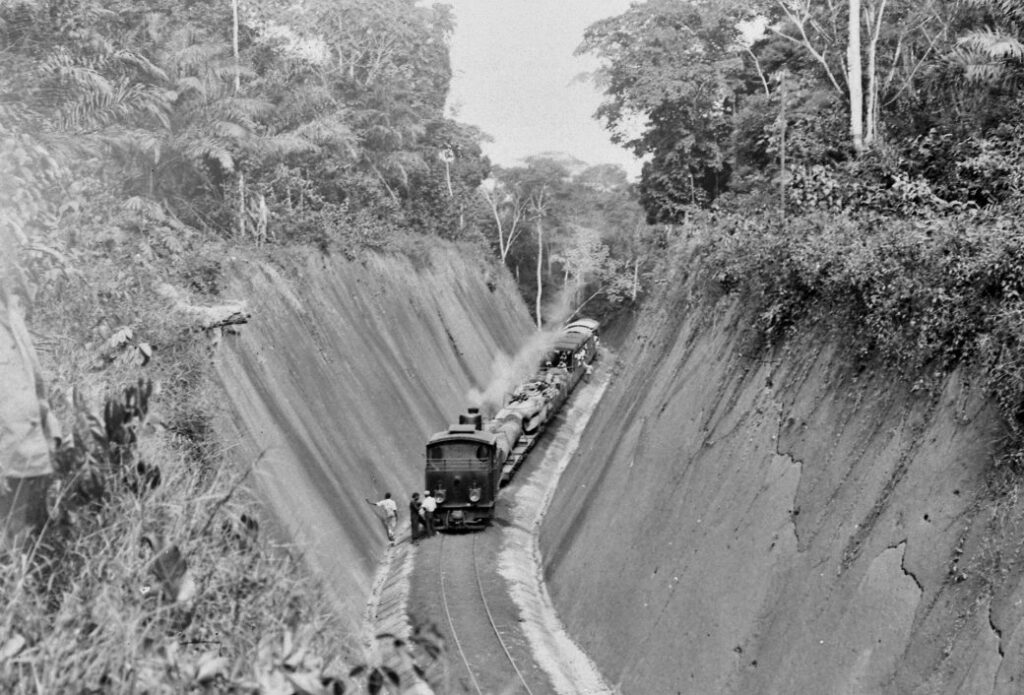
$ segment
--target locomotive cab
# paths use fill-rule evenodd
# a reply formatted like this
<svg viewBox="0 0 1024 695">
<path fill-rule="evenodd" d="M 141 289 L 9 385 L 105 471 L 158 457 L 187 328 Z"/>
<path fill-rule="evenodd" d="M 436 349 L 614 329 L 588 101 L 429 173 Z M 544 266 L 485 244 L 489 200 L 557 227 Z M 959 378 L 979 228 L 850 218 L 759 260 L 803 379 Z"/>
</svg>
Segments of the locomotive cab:
<svg viewBox="0 0 1024 695">
<path fill-rule="evenodd" d="M 452 425 L 447 431 L 436 434 L 430 439 L 426 447 L 425 483 L 436 499 L 435 526 L 439 529 L 466 528 L 479 528 L 487 525 L 494 516 L 494 505 L 503 461 L 499 461 L 495 434 L 477 429 L 478 424 Z"/>
</svg>

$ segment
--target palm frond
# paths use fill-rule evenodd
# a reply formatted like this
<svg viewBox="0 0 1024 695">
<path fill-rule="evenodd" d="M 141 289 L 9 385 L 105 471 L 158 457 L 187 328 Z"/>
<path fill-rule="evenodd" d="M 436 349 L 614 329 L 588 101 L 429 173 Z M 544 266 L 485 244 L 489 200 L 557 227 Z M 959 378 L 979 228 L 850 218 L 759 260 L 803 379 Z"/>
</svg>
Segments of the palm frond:
<svg viewBox="0 0 1024 695">
<path fill-rule="evenodd" d="M 408 187 L 410 175 L 414 173 L 429 173 L 429 166 L 422 155 L 416 152 L 402 151 L 396 151 L 385 156 L 379 168 L 389 177 L 398 179 L 403 187 Z"/>
<path fill-rule="evenodd" d="M 167 74 L 164 70 L 153 63 L 144 55 L 136 51 L 124 49 L 119 49 L 114 52 L 112 57 L 124 64 L 136 68 L 139 73 L 153 79 L 165 82 L 169 80 Z"/>
<path fill-rule="evenodd" d="M 321 147 L 333 147 L 345 151 L 353 160 L 358 157 L 359 138 L 348 125 L 334 114 L 330 114 L 313 120 L 303 124 L 292 131 L 295 135 Z"/>
<path fill-rule="evenodd" d="M 967 84 L 976 86 L 985 85 L 1007 85 L 1019 79 L 1019 69 L 1014 68 L 1024 59 L 1024 44 L 1010 35 L 992 30 L 973 32 L 962 37 L 955 48 L 946 54 L 941 62 L 941 72 L 954 75 L 961 75 Z"/>
<path fill-rule="evenodd" d="M 118 125 L 127 125 L 140 119 L 153 118 L 162 124 L 167 124 L 167 111 L 169 107 L 163 91 L 150 86 L 123 78 L 113 83 L 107 83 L 109 90 L 86 92 L 63 104 L 57 113 L 57 120 L 61 127 L 67 129 L 91 131 Z"/>
<path fill-rule="evenodd" d="M 289 132 L 270 136 L 260 139 L 260 150 L 271 156 L 284 157 L 295 154 L 302 154 L 320 151 L 317 144 L 295 132 Z"/>
<path fill-rule="evenodd" d="M 229 173 L 233 172 L 235 168 L 235 159 L 230 148 L 232 144 L 216 137 L 206 137 L 188 141 L 182 149 L 183 155 L 195 161 L 201 161 L 205 159 L 211 159 L 217 161 L 224 170 Z"/>
<path fill-rule="evenodd" d="M 212 66 L 225 59 L 231 55 L 231 49 L 226 43 L 216 42 L 190 43 L 185 42 L 176 46 L 172 44 L 169 51 L 162 58 L 162 62 L 177 75 L 196 74 L 206 73 Z M 177 37 L 180 41 L 182 36 Z"/>
<path fill-rule="evenodd" d="M 184 94 L 193 93 L 205 98 L 207 92 L 207 85 L 205 81 L 196 76 L 190 75 L 179 77 L 175 82 L 175 86 L 179 96 Z"/>
<path fill-rule="evenodd" d="M 961 6 L 975 9 L 984 10 L 1012 21 L 1024 21 L 1024 5 L 1018 0 L 958 0 Z"/>
<path fill-rule="evenodd" d="M 122 208 L 128 211 L 140 214 L 150 219 L 157 220 L 161 220 L 165 218 L 164 210 L 161 204 L 153 200 L 140 196 L 135 195 L 125 199 L 121 204 Z"/>
<path fill-rule="evenodd" d="M 970 51 L 974 51 L 982 54 L 993 60 L 1021 60 L 1024 56 L 1024 44 L 1016 37 L 1004 32 L 993 29 L 984 29 L 967 34 L 959 40 L 958 44 Z"/>
<path fill-rule="evenodd" d="M 275 106 L 269 101 L 264 99 L 228 96 L 219 100 L 217 106 L 220 114 L 240 122 L 247 122 L 259 117 L 266 116 L 273 112 Z"/>
<path fill-rule="evenodd" d="M 67 89 L 78 90 L 87 94 L 102 94 L 109 95 L 113 93 L 113 86 L 108 79 L 93 68 L 81 65 L 75 63 L 73 57 L 63 51 L 58 51 L 42 62 L 39 67 L 38 73 L 41 78 L 54 80 Z"/>
</svg>

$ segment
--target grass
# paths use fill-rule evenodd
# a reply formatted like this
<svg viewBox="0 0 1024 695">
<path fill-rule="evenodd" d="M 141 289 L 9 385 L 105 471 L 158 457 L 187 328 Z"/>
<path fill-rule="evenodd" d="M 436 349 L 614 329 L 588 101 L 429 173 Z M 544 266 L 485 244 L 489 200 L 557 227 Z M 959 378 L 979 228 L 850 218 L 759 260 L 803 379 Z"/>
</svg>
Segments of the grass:
<svg viewBox="0 0 1024 695">
<path fill-rule="evenodd" d="M 174 310 L 156 288 L 163 282 L 187 291 L 196 304 L 218 304 L 223 257 L 252 252 L 177 226 L 119 220 L 74 231 L 74 239 L 51 240 L 65 255 L 29 256 L 24 262 L 27 293 L 33 297 L 30 325 L 44 368 L 52 407 L 65 428 L 49 498 L 46 525 L 15 552 L 0 557 L 0 693 L 100 693 L 269 692 L 298 693 L 379 692 L 386 682 L 413 685 L 442 654 L 436 638 L 426 632 L 407 643 L 385 636 L 372 655 L 364 654 L 320 582 L 311 576 L 298 548 L 277 544 L 259 527 L 260 506 L 248 484 L 252 466 L 240 468 L 221 452 L 211 422 L 222 393 L 213 385 L 211 340 Z M 158 384 L 141 408 L 127 407 L 148 384 Z M 111 419 L 110 403 L 120 404 L 124 417 Z M 416 239 L 406 242 L 413 253 L 423 250 Z"/>
<path fill-rule="evenodd" d="M 103 496 L 70 504 L 83 468 L 58 482 L 51 518 L 22 555 L 0 565 L 0 616 L 0 690 L 6 693 L 79 692 L 186 692 L 216 684 L 218 690 L 253 691 L 284 666 L 283 645 L 302 643 L 307 652 L 292 670 L 345 677 L 354 654 L 342 624 L 333 615 L 327 597 L 288 550 L 261 538 L 255 519 L 255 504 L 242 485 L 246 472 L 219 466 L 211 476 L 175 452 L 167 433 L 144 438 L 137 453 L 160 471 L 160 483 L 154 487 L 131 485 L 114 470 L 105 475 Z"/>
</svg>

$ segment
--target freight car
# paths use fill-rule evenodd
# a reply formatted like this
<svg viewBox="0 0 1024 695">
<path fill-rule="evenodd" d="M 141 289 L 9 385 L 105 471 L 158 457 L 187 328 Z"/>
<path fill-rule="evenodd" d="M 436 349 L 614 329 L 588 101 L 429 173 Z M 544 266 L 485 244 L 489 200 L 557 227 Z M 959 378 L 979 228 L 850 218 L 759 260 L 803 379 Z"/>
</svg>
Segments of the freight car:
<svg viewBox="0 0 1024 695">
<path fill-rule="evenodd" d="M 486 420 L 478 408 L 471 408 L 446 430 L 432 436 L 426 446 L 425 483 L 436 499 L 435 527 L 439 529 L 482 528 L 493 520 L 499 488 L 508 482 L 583 376 L 596 356 L 599 345 L 599 323 L 591 319 L 580 319 L 565 326 L 556 338 L 535 375 L 515 388 L 502 408 L 490 419 Z"/>
</svg>

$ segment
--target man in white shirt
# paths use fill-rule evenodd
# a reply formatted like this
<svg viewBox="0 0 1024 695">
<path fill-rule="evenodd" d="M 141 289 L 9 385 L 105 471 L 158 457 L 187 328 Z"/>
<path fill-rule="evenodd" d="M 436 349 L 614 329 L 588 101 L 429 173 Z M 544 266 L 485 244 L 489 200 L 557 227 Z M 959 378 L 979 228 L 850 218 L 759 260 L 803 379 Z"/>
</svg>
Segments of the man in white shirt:
<svg viewBox="0 0 1024 695">
<path fill-rule="evenodd" d="M 420 506 L 420 513 L 423 518 L 427 537 L 435 536 L 434 519 L 434 515 L 437 505 L 436 499 L 433 496 L 431 491 L 426 491 Z"/>
<path fill-rule="evenodd" d="M 391 492 L 385 494 L 384 498 L 377 502 L 373 502 L 369 498 L 365 498 L 367 503 L 380 509 L 383 515 L 382 517 L 389 541 L 394 544 L 397 525 L 397 505 L 391 497 Z"/>
</svg>

